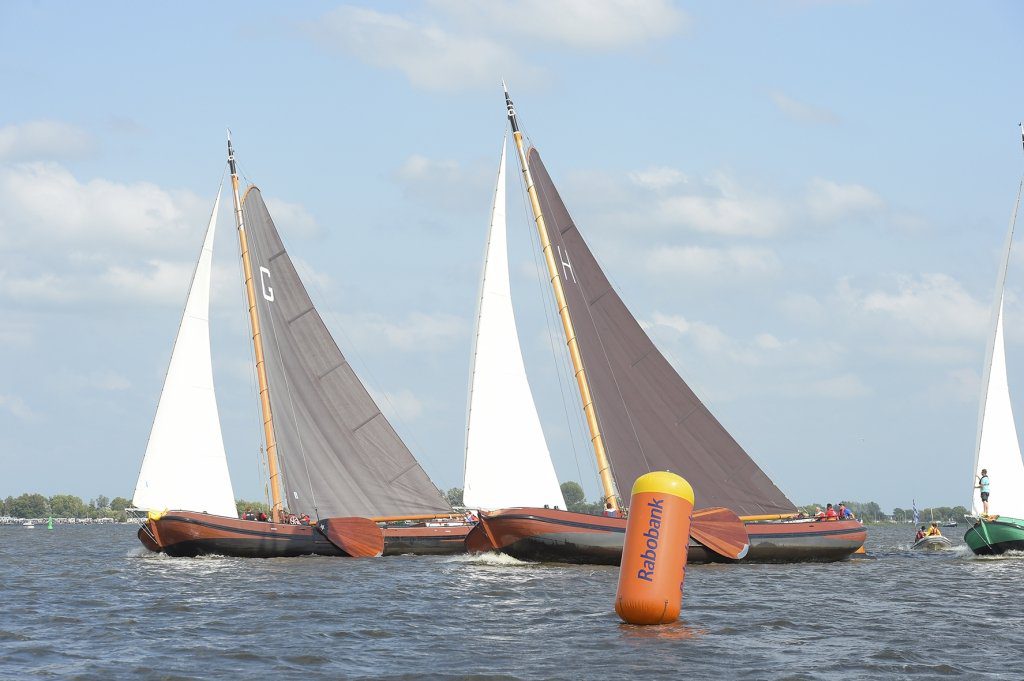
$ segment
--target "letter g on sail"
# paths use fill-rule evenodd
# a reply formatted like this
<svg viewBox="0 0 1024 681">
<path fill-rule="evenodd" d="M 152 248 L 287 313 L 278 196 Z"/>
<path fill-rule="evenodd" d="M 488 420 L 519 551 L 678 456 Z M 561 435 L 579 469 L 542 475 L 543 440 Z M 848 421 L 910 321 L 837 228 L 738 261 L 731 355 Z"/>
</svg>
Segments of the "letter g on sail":
<svg viewBox="0 0 1024 681">
<path fill-rule="evenodd" d="M 260 274 L 262 294 L 265 300 L 272 303 L 274 300 L 274 291 L 270 285 L 270 271 L 267 267 L 260 266 Z"/>
</svg>

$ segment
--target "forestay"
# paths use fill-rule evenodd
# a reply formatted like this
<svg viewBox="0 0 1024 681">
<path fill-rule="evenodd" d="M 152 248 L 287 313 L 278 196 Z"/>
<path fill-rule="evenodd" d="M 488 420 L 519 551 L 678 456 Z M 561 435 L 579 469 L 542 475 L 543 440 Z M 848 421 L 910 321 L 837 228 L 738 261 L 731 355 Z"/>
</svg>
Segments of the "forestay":
<svg viewBox="0 0 1024 681">
<path fill-rule="evenodd" d="M 627 489 L 638 476 L 654 470 L 668 470 L 682 475 L 694 486 L 697 507 L 724 506 L 743 516 L 795 512 L 795 506 L 772 482 L 708 410 L 651 341 L 610 284 L 570 216 L 548 174 L 536 149 L 531 148 L 528 157 L 565 293 L 614 476 L 619 486 Z"/>
<path fill-rule="evenodd" d="M 209 335 L 209 309 L 213 248 L 220 197 L 218 193 L 176 338 L 139 477 L 133 497 L 133 506 L 148 510 L 185 510 L 232 517 L 237 515 L 225 454 L 214 388 Z"/>
<path fill-rule="evenodd" d="M 503 143 L 481 285 L 467 419 L 464 494 L 464 504 L 470 508 L 496 509 L 514 506 L 551 507 L 565 508 L 565 504 L 551 460 L 525 370 L 512 304 L 507 251 L 505 181 L 506 153 Z"/>
<path fill-rule="evenodd" d="M 286 250 L 258 189 L 250 186 L 242 202 L 255 284 L 279 461 L 282 471 L 285 508 L 295 513 L 304 512 L 321 516 L 380 516 L 446 513 L 452 510 L 375 403 L 339 349 L 309 297 Z"/>
</svg>

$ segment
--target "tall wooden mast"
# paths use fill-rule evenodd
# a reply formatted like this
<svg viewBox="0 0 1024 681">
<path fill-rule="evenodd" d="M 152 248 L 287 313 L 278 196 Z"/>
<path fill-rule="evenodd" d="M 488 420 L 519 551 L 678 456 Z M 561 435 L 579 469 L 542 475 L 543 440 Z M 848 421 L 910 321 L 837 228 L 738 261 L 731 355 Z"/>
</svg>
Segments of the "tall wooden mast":
<svg viewBox="0 0 1024 681">
<path fill-rule="evenodd" d="M 507 89 L 503 83 L 508 114 L 524 178 L 556 302 L 563 327 L 585 414 L 597 462 L 604 495 L 604 501 L 611 504 L 614 509 L 618 510 L 617 495 L 608 457 L 597 419 L 596 412 L 564 291 L 561 276 L 558 269 L 535 185 L 530 171 L 523 140 L 523 136 L 519 129 L 515 111 Z"/>
<path fill-rule="evenodd" d="M 272 500 L 272 519 L 275 523 L 281 521 L 283 506 L 280 489 L 279 470 L 277 458 L 277 447 L 273 424 L 269 392 L 254 284 L 239 192 L 239 180 L 229 131 L 227 145 L 235 211 L 235 219 L 238 233 L 245 283 L 260 395 L 269 472 L 269 483 Z"/>
</svg>

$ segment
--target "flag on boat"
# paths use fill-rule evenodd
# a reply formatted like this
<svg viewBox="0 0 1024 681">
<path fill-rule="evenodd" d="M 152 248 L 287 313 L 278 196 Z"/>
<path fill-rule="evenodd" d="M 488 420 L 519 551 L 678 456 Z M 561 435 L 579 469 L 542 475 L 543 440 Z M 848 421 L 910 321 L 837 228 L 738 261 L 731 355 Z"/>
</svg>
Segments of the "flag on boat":
<svg viewBox="0 0 1024 681">
<path fill-rule="evenodd" d="M 916 500 L 912 500 L 913 517 L 913 521 L 915 525 L 919 523 L 920 519 L 919 518 L 919 513 L 916 507 Z"/>
</svg>

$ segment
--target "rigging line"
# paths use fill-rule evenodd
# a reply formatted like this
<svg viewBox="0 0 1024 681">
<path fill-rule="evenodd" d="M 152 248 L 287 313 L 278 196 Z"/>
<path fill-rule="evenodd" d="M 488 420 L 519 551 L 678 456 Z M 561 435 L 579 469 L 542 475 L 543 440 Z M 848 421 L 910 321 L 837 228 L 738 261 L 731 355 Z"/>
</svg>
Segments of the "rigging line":
<svg viewBox="0 0 1024 681">
<path fill-rule="evenodd" d="M 569 360 L 567 356 L 567 349 L 562 343 L 556 343 L 555 338 L 558 333 L 553 317 L 558 312 L 553 310 L 554 304 L 553 297 L 545 292 L 546 266 L 541 264 L 541 256 L 540 238 L 535 225 L 529 224 L 534 221 L 528 218 L 526 223 L 532 247 L 538 294 L 545 317 L 546 330 L 559 389 L 570 445 L 573 455 L 580 483 L 585 480 L 580 465 L 576 430 L 583 422 L 578 410 L 572 410 L 576 415 L 577 422 L 575 427 L 569 411 L 565 385 L 569 384 L 568 371 Z M 521 181 L 517 183 L 525 216 L 532 216 L 532 210 L 529 206 L 524 183 Z M 516 157 L 522 175 L 522 163 L 517 152 Z M 597 477 L 596 467 L 591 472 Z M 558 356 L 560 346 L 562 357 Z"/>
<path fill-rule="evenodd" d="M 307 478 L 308 487 L 313 505 L 314 514 L 319 521 L 318 504 L 312 482 L 301 433 L 301 429 L 298 424 L 297 413 L 295 406 L 294 395 L 287 371 L 281 371 L 285 384 L 285 392 L 287 396 L 293 425 L 295 429 L 295 433 Z M 270 327 L 274 343 L 278 353 L 278 357 L 283 357 L 275 316 L 271 307 L 266 306 L 270 320 Z M 259 244 L 255 243 L 249 248 L 256 251 L 257 262 L 270 262 L 263 260 Z M 286 321 L 285 327 L 290 329 Z"/>
<path fill-rule="evenodd" d="M 628 406 L 625 401 L 614 370 L 612 366 L 605 347 L 601 334 L 597 332 L 597 325 L 591 309 L 587 293 L 579 279 L 574 276 L 574 282 L 579 290 L 590 322 L 594 329 L 594 334 L 598 341 L 606 366 L 607 366 L 621 404 L 626 415 L 645 466 L 650 471 L 651 467 L 643 447 L 641 443 Z M 603 426 L 600 412 L 598 409 L 596 401 L 592 393 L 591 397 L 596 418 L 607 452 L 609 444 L 607 434 Z M 543 209 L 548 216 L 552 215 L 551 206 L 551 202 L 553 199 L 541 193 L 538 187 L 538 195 L 543 204 Z M 570 223 L 579 236 L 588 250 L 590 250 L 578 229 L 570 213 L 569 217 Z M 615 482 L 616 492 L 618 491 L 614 473 L 614 466 L 612 458 L 609 453 L 608 458 L 608 465 L 611 469 L 613 482 Z M 587 372 L 587 363 L 583 355 L 582 348 L 580 348 L 579 357 L 586 375 Z M 596 256 L 591 250 L 591 254 L 599 270 L 603 273 L 603 270 L 597 260 Z M 564 244 L 564 240 L 559 233 L 559 241 Z M 579 344 L 579 335 L 577 332 L 577 344 Z M 558 229 L 558 225 L 554 225 L 554 229 Z M 570 318 L 572 318 L 572 312 L 570 309 Z M 566 211 L 568 215 L 568 208 L 565 207 Z M 563 284 L 566 284 L 563 277 Z M 550 184 L 553 186 L 553 180 Z M 608 286 L 611 287 L 610 281 Z"/>
</svg>

